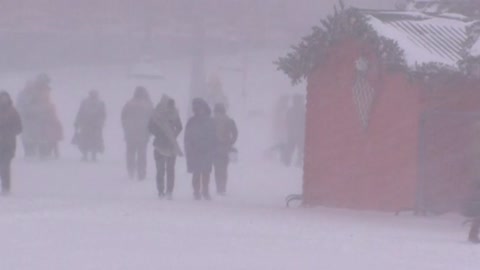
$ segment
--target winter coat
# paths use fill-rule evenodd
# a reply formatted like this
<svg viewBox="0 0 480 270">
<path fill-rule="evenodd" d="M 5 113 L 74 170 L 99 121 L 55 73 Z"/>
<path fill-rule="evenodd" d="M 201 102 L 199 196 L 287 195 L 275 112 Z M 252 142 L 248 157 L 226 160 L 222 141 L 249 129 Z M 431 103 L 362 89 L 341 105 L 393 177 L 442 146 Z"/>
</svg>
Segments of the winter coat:
<svg viewBox="0 0 480 270">
<path fill-rule="evenodd" d="M 233 147 L 236 142 L 238 138 L 238 132 L 237 127 L 235 121 L 228 116 L 224 114 L 222 115 L 215 115 L 214 119 L 216 131 L 216 151 L 217 155 L 227 156 L 233 149 Z"/>
<path fill-rule="evenodd" d="M 10 100 L 10 104 L 4 108 L 0 108 L 0 157 L 2 160 L 7 159 L 11 159 L 14 157 L 16 150 L 16 137 L 20 134 L 22 130 L 22 126 L 20 117 L 13 104 Z M 7 93 L 3 92 L 0 95 L 7 95 L 9 99 L 11 98 Z"/>
<path fill-rule="evenodd" d="M 203 99 L 196 99 L 197 105 L 202 107 L 202 113 L 195 113 L 195 115 L 188 120 L 185 131 L 185 151 L 186 155 L 188 172 L 193 173 L 210 173 L 213 165 L 213 160 L 216 147 L 216 133 L 215 123 L 212 118 L 208 104 Z"/>
<path fill-rule="evenodd" d="M 148 129 L 149 122 L 151 118 L 153 111 L 153 105 L 150 100 L 146 99 L 133 98 L 123 107 L 122 114 L 122 124 L 124 132 L 125 140 L 130 143 L 137 144 L 137 143 L 146 144 L 148 143 L 150 135 Z"/>
<path fill-rule="evenodd" d="M 156 152 L 161 155 L 167 157 L 183 156 L 183 153 L 177 141 L 177 138 L 183 129 L 183 126 L 177 110 L 173 104 L 173 100 L 167 96 L 164 95 L 155 110 L 149 124 L 149 132 L 154 135 L 155 139 L 153 144 Z"/>
<path fill-rule="evenodd" d="M 103 141 L 103 129 L 106 119 L 106 111 L 104 102 L 98 99 L 88 98 L 82 102 L 74 124 L 77 131 L 76 137 L 74 142 L 77 144 L 82 151 L 86 151 L 103 152 L 104 148 Z"/>
</svg>

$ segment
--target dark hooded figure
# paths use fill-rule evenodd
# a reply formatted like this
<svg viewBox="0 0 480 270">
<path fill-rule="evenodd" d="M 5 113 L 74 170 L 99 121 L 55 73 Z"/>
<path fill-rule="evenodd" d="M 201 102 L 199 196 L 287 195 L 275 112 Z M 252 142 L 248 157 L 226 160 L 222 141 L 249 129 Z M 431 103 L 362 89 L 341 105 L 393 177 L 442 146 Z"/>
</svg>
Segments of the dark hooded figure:
<svg viewBox="0 0 480 270">
<path fill-rule="evenodd" d="M 154 157 L 156 162 L 157 174 L 157 186 L 158 194 L 160 198 L 167 196 L 167 199 L 171 200 L 175 182 L 175 165 L 177 156 L 184 156 L 177 141 L 177 139 L 183 128 L 183 126 L 173 99 L 165 95 L 163 95 L 160 102 L 155 109 L 154 113 L 150 121 L 149 128 L 150 132 L 154 135 Z M 167 179 L 167 184 L 165 188 L 165 175 Z"/>
<path fill-rule="evenodd" d="M 104 102 L 101 100 L 97 91 L 91 91 L 88 97 L 82 102 L 76 118 L 75 125 L 76 133 L 74 138 L 74 142 L 79 148 L 83 155 L 83 161 L 87 161 L 89 160 L 96 161 L 97 155 L 99 153 L 103 153 L 104 149 L 103 134 L 103 130 L 106 119 L 106 111 Z"/>
<path fill-rule="evenodd" d="M 211 116 L 211 110 L 205 100 L 197 98 L 192 101 L 193 116 L 189 120 L 186 126 L 185 133 L 185 148 L 188 172 L 193 174 L 192 183 L 193 181 L 194 198 L 199 201 L 202 197 L 206 200 L 210 200 L 209 188 L 210 176 L 212 168 L 216 145 L 216 141 L 215 124 Z"/>
<path fill-rule="evenodd" d="M 147 148 L 150 135 L 148 129 L 149 122 L 153 112 L 153 104 L 146 89 L 143 87 L 136 87 L 133 98 L 123 107 L 121 118 L 126 144 L 126 158 L 127 170 L 130 178 L 132 179 L 136 177 L 140 180 L 144 180 L 146 177 L 147 161 Z"/>
<path fill-rule="evenodd" d="M 13 105 L 10 95 L 3 90 L 0 94 L 0 171 L 2 194 L 6 195 L 10 192 L 11 184 L 11 173 L 10 175 L 11 162 L 14 157 L 16 150 L 16 137 L 22 132 L 22 127 L 20 117 Z"/>
<path fill-rule="evenodd" d="M 238 130 L 235 121 L 227 115 L 226 108 L 224 104 L 216 104 L 214 110 L 214 119 L 216 130 L 216 140 L 217 144 L 214 159 L 215 180 L 218 194 L 221 195 L 225 195 L 228 177 L 228 169 L 230 153 L 235 151 L 234 146 L 238 138 Z"/>
</svg>

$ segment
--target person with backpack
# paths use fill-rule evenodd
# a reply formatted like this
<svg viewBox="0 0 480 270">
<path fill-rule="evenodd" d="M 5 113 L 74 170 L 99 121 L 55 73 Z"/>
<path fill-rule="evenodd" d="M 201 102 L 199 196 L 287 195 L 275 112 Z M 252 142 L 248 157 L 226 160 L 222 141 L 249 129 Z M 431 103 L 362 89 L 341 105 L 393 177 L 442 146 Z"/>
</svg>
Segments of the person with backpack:
<svg viewBox="0 0 480 270">
<path fill-rule="evenodd" d="M 183 131 L 183 126 L 173 99 L 165 95 L 163 95 L 158 105 L 157 105 L 149 123 L 149 131 L 155 137 L 153 145 L 154 145 L 154 155 L 157 171 L 157 188 L 159 197 L 162 198 L 166 197 L 169 201 L 172 199 L 175 182 L 175 170 L 176 158 L 184 155 L 177 141 L 178 136 Z M 166 176 L 167 183 L 165 187 L 165 177 Z"/>
</svg>

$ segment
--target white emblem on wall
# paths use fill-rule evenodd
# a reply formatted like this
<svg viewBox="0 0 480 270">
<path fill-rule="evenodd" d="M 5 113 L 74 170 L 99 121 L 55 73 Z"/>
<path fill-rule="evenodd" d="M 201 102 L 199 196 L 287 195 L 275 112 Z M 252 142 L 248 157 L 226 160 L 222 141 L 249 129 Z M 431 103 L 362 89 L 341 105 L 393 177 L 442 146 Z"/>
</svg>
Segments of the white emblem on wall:
<svg viewBox="0 0 480 270">
<path fill-rule="evenodd" d="M 353 93 L 354 101 L 357 107 L 360 118 L 361 123 L 364 129 L 367 129 L 369 125 L 371 111 L 374 103 L 375 97 L 375 90 L 369 83 L 367 77 L 369 66 L 368 60 L 362 57 L 357 60 L 355 64 L 356 72 L 356 80 L 353 89 Z"/>
</svg>

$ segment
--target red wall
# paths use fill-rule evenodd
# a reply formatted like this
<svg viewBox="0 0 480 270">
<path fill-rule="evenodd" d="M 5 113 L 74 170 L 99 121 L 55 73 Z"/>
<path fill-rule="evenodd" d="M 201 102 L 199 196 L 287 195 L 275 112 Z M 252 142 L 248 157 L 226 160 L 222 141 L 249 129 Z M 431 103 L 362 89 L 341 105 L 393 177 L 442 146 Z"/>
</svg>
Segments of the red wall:
<svg viewBox="0 0 480 270">
<path fill-rule="evenodd" d="M 423 140 L 422 154 L 425 158 L 420 163 L 420 179 L 424 188 L 423 196 L 426 208 L 438 212 L 455 211 L 461 209 L 472 188 L 473 183 L 480 180 L 480 93 L 478 83 L 458 79 L 431 86 L 425 85 L 423 91 L 422 99 L 423 107 L 423 117 L 421 133 Z"/>
<path fill-rule="evenodd" d="M 415 202 L 418 156 L 419 92 L 403 74 L 381 74 L 381 68 L 375 67 L 369 76 L 371 83 L 377 91 L 375 104 L 372 109 L 369 128 L 365 130 L 362 126 L 354 101 L 352 89 L 355 81 L 355 61 L 359 58 L 363 45 L 354 41 L 348 41 L 332 49 L 326 62 L 309 77 L 308 84 L 307 119 L 304 188 L 305 203 L 345 208 L 379 210 L 395 210 L 412 208 Z M 375 55 L 370 55 L 370 60 L 375 63 Z"/>
</svg>

